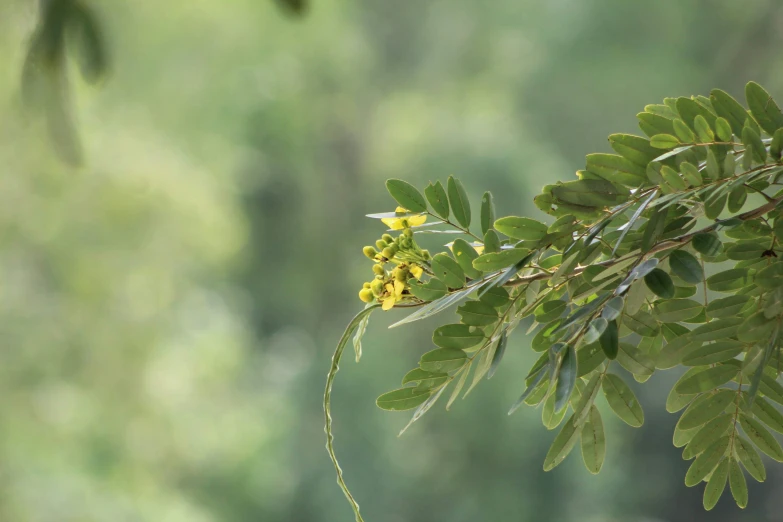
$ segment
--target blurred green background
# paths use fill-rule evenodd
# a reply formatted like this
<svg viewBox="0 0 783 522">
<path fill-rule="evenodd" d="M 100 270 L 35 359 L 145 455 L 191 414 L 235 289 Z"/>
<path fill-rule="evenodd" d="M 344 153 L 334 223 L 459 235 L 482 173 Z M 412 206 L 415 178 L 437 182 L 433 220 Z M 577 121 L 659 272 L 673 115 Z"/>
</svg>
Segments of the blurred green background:
<svg viewBox="0 0 783 522">
<path fill-rule="evenodd" d="M 79 126 L 88 157 L 85 168 L 68 169 L 55 157 L 40 124 L 20 109 L 19 76 L 37 11 L 34 0 L 0 0 L 0 520 L 11 522 L 159 521 L 164 522 L 328 522 L 353 520 L 325 451 L 321 397 L 332 349 L 349 318 L 362 306 L 355 294 L 371 272 L 360 250 L 384 231 L 363 214 L 393 209 L 382 182 L 396 176 L 420 185 L 456 174 L 477 200 L 486 188 L 494 192 L 499 213 L 540 215 L 531 202 L 543 183 L 571 177 L 589 151 L 608 151 L 606 136 L 612 132 L 639 133 L 633 116 L 646 104 L 721 87 L 740 97 L 746 80 L 756 80 L 783 99 L 783 6 L 777 0 L 692 0 L 688 1 L 566 0 L 547 2 L 512 0 L 317 0 L 302 20 L 287 15 L 268 0 L 93 1 L 109 36 L 114 73 L 100 90 L 84 87 L 73 74 Z M 670 442 L 676 416 L 664 412 L 665 394 L 677 375 L 663 371 L 639 388 L 648 421 L 636 431 L 607 416 L 608 457 L 600 476 L 588 475 L 575 453 L 552 473 L 542 472 L 542 460 L 553 436 L 529 407 L 507 418 L 532 358 L 520 328 L 497 375 L 447 412 L 439 405 L 400 438 L 396 436 L 409 415 L 384 413 L 373 405 L 430 348 L 429 331 L 447 317 L 390 332 L 385 328 L 403 312 L 374 315 L 359 366 L 347 354 L 335 388 L 336 446 L 349 482 L 368 522 L 469 521 L 780 521 L 783 472 L 771 462 L 766 484 L 750 483 L 750 507 L 742 513 L 726 494 L 712 513 L 702 512 L 702 488 L 685 489 L 683 478 L 687 465 Z"/>
</svg>

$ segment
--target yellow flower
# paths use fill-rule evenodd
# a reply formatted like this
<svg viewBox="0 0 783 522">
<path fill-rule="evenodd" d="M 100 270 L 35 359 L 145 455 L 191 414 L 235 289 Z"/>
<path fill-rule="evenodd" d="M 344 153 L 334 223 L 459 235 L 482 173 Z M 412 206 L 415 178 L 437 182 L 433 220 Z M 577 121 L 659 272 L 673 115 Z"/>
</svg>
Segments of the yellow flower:
<svg viewBox="0 0 783 522">
<path fill-rule="evenodd" d="M 405 288 L 405 284 L 399 281 L 394 281 L 394 283 L 388 283 L 385 285 L 385 289 L 388 295 L 381 298 L 383 310 L 390 310 L 394 306 L 396 302 L 402 300 L 402 294 Z"/>
<path fill-rule="evenodd" d="M 420 279 L 423 273 L 423 271 L 422 267 L 418 266 L 419 265 L 412 264 L 409 269 L 410 273 L 417 279 Z"/>
<path fill-rule="evenodd" d="M 424 214 L 420 214 L 416 215 L 397 218 L 382 218 L 381 221 L 391 229 L 394 230 L 400 230 L 414 226 L 421 225 L 426 222 L 427 216 Z M 409 211 L 402 207 L 397 207 L 395 211 L 397 213 L 409 213 Z"/>
</svg>

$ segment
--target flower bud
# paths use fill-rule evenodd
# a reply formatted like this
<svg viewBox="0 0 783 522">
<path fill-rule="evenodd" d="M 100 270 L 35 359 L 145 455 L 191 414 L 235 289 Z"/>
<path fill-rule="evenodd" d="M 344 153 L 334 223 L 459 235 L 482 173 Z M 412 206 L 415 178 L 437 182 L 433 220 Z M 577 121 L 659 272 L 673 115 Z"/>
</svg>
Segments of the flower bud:
<svg viewBox="0 0 783 522">
<path fill-rule="evenodd" d="M 413 236 L 413 232 L 410 228 L 406 228 L 403 233 L 405 236 L 409 238 Z"/>
<path fill-rule="evenodd" d="M 363 282 L 363 288 L 370 288 L 370 284 L 369 282 L 365 282 L 364 284 Z"/>
<path fill-rule="evenodd" d="M 374 298 L 373 291 L 367 288 L 363 288 L 359 293 L 359 297 L 363 302 L 367 303 L 371 302 Z"/>
<path fill-rule="evenodd" d="M 397 249 L 393 246 L 389 246 L 391 247 L 386 247 L 382 252 L 383 257 L 389 259 L 393 258 L 397 251 Z"/>
<path fill-rule="evenodd" d="M 377 240 L 375 244 L 379 251 L 381 251 L 388 246 L 386 242 L 380 239 L 378 240 Z"/>
<path fill-rule="evenodd" d="M 372 269 L 375 274 L 381 276 L 385 275 L 385 270 L 381 264 L 375 264 Z"/>
<path fill-rule="evenodd" d="M 425 249 L 426 250 L 422 250 L 422 255 L 424 259 L 425 260 L 429 260 L 431 257 L 431 255 L 429 251 Z"/>
<path fill-rule="evenodd" d="M 383 234 L 382 238 L 386 243 L 390 244 L 394 243 L 394 237 L 387 233 L 388 234 Z"/>
<path fill-rule="evenodd" d="M 409 278 L 409 274 L 407 270 L 408 269 L 396 269 L 394 275 L 394 276 L 396 280 L 404 283 L 405 281 L 406 283 Z"/>
<path fill-rule="evenodd" d="M 383 292 L 383 280 L 379 279 L 375 279 L 371 284 L 371 291 L 374 296 L 380 296 Z"/>
<path fill-rule="evenodd" d="M 377 251 L 371 246 L 364 246 L 363 251 L 364 255 L 371 259 L 374 259 L 377 254 Z"/>
</svg>

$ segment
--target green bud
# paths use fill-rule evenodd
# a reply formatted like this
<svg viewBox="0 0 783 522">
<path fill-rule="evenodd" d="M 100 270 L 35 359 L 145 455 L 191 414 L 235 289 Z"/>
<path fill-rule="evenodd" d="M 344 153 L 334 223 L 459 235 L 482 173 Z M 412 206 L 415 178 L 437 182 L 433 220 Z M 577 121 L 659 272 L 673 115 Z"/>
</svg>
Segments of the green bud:
<svg viewBox="0 0 783 522">
<path fill-rule="evenodd" d="M 372 269 L 375 274 L 381 276 L 385 275 L 385 270 L 381 264 L 375 264 Z"/>
<path fill-rule="evenodd" d="M 386 247 L 382 252 L 383 257 L 389 259 L 393 258 L 397 251 L 397 249 L 393 246 L 389 246 L 391 247 Z"/>
<path fill-rule="evenodd" d="M 372 290 L 365 288 L 363 288 L 359 293 L 359 297 L 363 302 L 367 303 L 371 302 L 374 298 L 374 296 Z"/>
<path fill-rule="evenodd" d="M 422 256 L 424 260 L 429 260 L 431 257 L 431 255 L 429 251 L 425 249 L 423 250 L 422 251 Z"/>
<path fill-rule="evenodd" d="M 364 246 L 363 251 L 364 255 L 371 259 L 374 259 L 377 254 L 377 251 L 371 246 Z"/>
<path fill-rule="evenodd" d="M 377 240 L 375 244 L 379 251 L 381 251 L 388 246 L 386 242 L 384 240 L 380 239 L 378 240 Z"/>
<path fill-rule="evenodd" d="M 409 238 L 413 236 L 413 232 L 412 229 L 408 228 L 406 228 L 403 233 L 405 236 Z"/>
<path fill-rule="evenodd" d="M 394 276 L 396 280 L 404 283 L 405 282 L 410 278 L 410 275 L 407 270 L 396 269 L 394 273 Z"/>
<path fill-rule="evenodd" d="M 379 279 L 375 279 L 371 284 L 371 291 L 374 296 L 380 296 L 383 292 L 383 280 Z"/>
<path fill-rule="evenodd" d="M 370 288 L 371 284 L 369 282 L 365 282 L 364 284 L 363 282 L 363 288 Z"/>
<path fill-rule="evenodd" d="M 383 234 L 382 239 L 386 242 L 390 244 L 392 244 L 394 241 L 394 237 L 387 233 L 388 234 Z"/>
</svg>

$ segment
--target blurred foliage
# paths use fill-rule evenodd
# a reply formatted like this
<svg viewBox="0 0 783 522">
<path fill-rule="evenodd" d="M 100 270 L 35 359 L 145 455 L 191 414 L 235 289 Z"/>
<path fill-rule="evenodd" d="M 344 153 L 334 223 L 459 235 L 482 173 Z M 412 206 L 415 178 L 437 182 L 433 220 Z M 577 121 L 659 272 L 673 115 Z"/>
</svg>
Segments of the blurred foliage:
<svg viewBox="0 0 783 522">
<path fill-rule="evenodd" d="M 579 168 L 585 152 L 609 151 L 605 136 L 614 131 L 637 132 L 632 114 L 651 99 L 720 87 L 737 96 L 748 78 L 759 80 L 778 98 L 783 92 L 778 3 L 773 0 L 631 3 L 620 0 L 539 2 L 439 0 L 430 3 L 320 0 L 295 24 L 269 1 L 91 2 L 109 42 L 113 76 L 98 90 L 72 80 L 70 94 L 85 148 L 83 168 L 69 168 L 52 152 L 45 123 L 20 111 L 19 77 L 38 18 L 38 5 L 30 0 L 7 0 L 0 3 L 0 170 L 3 182 L 0 317 L 5 343 L 0 366 L 0 520 L 12 522 L 133 520 L 198 521 L 331 521 L 350 517 L 323 449 L 321 395 L 331 347 L 356 306 L 354 289 L 361 284 L 355 247 L 374 238 L 378 230 L 360 216 L 389 204 L 378 184 L 387 177 L 403 178 L 422 187 L 429 180 L 459 174 L 469 192 L 492 189 L 499 212 L 525 214 L 540 186 Z M 498 375 L 448 414 L 437 410 L 399 439 L 394 436 L 406 421 L 377 410 L 373 400 L 417 360 L 428 324 L 410 330 L 403 344 L 380 335 L 386 325 L 376 318 L 369 330 L 361 366 L 346 363 L 334 393 L 338 451 L 368 520 L 383 522 L 427 520 L 704 520 L 700 494 L 670 480 L 687 469 L 670 444 L 675 417 L 650 406 L 647 430 L 631 433 L 607 422 L 607 436 L 617 448 L 597 478 L 567 462 L 565 470 L 544 475 L 540 465 L 551 437 L 541 436 L 537 412 L 521 412 L 509 421 L 506 405 L 517 397 L 521 377 L 514 369 L 530 363 L 523 337 L 511 342 Z M 771 468 L 766 484 L 750 488 L 754 503 L 742 513 L 723 500 L 708 520 L 777 520 L 774 496 L 781 476 Z M 676 377 L 656 374 L 637 395 L 644 406 L 663 405 L 657 397 Z"/>
</svg>

